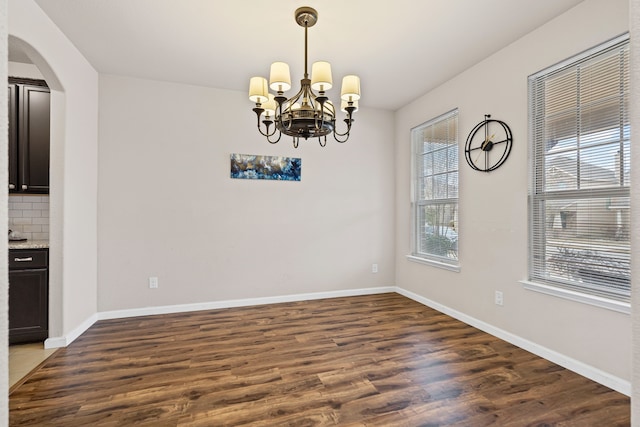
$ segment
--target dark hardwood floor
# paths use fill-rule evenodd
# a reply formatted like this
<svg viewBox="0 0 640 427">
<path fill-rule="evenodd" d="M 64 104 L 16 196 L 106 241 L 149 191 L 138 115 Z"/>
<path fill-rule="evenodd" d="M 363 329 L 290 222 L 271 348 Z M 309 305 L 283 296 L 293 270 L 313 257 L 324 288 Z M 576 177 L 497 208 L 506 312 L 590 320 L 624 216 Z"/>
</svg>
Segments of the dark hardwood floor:
<svg viewBox="0 0 640 427">
<path fill-rule="evenodd" d="M 630 401 L 627 397 L 438 312 L 394 293 L 230 309 L 99 321 L 67 348 L 59 350 L 10 394 L 10 426 L 328 426 L 630 426 Z"/>
</svg>

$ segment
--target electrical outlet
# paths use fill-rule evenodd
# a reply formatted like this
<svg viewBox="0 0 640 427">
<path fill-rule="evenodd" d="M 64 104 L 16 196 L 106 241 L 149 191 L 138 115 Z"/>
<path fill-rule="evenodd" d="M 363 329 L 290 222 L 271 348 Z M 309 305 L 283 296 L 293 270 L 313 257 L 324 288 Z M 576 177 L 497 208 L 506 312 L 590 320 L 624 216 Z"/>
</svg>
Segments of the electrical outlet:
<svg viewBox="0 0 640 427">
<path fill-rule="evenodd" d="M 157 289 L 158 287 L 158 277 L 149 277 L 149 288 L 153 289 Z"/>
<path fill-rule="evenodd" d="M 378 273 L 378 265 L 379 264 L 376 263 L 372 264 L 372 273 Z"/>
<path fill-rule="evenodd" d="M 495 291 L 495 304 L 501 306 L 503 306 L 504 301 L 503 298 L 503 292 L 501 291 Z"/>
</svg>

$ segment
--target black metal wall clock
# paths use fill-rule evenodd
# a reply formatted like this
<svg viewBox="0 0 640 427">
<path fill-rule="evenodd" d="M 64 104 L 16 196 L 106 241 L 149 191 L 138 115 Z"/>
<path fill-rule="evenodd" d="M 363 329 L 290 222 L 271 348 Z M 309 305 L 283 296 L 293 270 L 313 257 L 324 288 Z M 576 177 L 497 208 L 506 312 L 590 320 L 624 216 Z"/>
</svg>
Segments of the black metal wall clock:
<svg viewBox="0 0 640 427">
<path fill-rule="evenodd" d="M 501 166 L 506 160 L 510 153 L 513 140 L 511 131 L 508 125 L 504 122 L 499 120 L 491 119 L 488 113 L 484 120 L 476 125 L 470 132 L 465 145 L 465 154 L 466 160 L 470 167 L 478 171 L 489 172 L 494 170 Z"/>
</svg>

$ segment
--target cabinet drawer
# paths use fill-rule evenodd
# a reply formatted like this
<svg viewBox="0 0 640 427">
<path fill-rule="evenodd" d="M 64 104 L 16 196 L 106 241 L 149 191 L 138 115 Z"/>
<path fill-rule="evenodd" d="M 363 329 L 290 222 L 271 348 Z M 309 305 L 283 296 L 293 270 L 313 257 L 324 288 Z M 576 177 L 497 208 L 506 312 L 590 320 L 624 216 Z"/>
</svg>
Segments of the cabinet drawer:
<svg viewBox="0 0 640 427">
<path fill-rule="evenodd" d="M 9 270 L 18 269 L 46 268 L 48 263 L 48 256 L 47 250 L 9 250 Z"/>
</svg>

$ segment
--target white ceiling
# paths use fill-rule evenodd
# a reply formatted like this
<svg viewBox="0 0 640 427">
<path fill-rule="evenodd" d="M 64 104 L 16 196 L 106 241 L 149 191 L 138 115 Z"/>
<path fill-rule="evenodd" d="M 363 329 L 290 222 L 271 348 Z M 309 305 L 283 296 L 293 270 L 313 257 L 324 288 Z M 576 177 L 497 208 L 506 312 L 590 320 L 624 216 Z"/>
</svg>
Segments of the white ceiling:
<svg viewBox="0 0 640 427">
<path fill-rule="evenodd" d="M 281 60 L 289 63 L 294 82 L 302 77 L 304 62 L 304 30 L 296 24 L 293 17 L 295 9 L 301 6 L 312 6 L 318 10 L 320 20 L 309 31 L 309 61 L 326 60 L 332 63 L 335 91 L 339 88 L 342 76 L 355 73 L 361 77 L 362 95 L 360 105 L 394 110 L 409 102 L 577 4 L 582 0 L 331 0 L 35 0 L 39 5 L 99 72 L 228 89 L 246 91 L 250 76 L 261 75 L 268 77 L 270 62 Z"/>
</svg>

